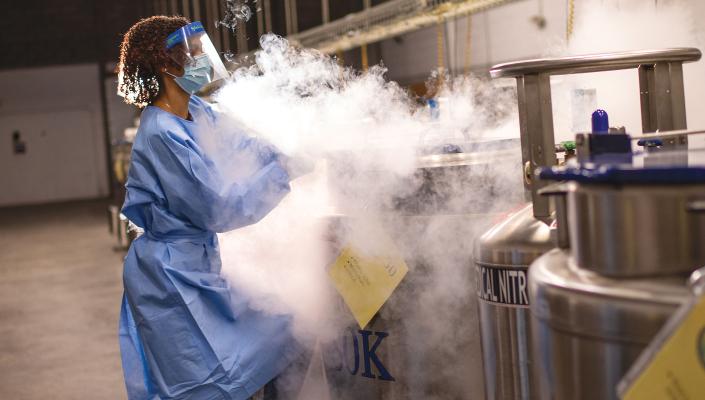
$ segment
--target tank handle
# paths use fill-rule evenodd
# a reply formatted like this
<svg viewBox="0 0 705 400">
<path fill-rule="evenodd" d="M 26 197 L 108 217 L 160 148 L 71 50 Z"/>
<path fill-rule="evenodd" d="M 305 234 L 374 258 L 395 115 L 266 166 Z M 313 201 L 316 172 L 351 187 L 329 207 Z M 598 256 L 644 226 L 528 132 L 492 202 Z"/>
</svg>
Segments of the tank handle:
<svg viewBox="0 0 705 400">
<path fill-rule="evenodd" d="M 553 58 L 536 59 L 505 63 L 494 66 L 490 71 L 492 78 L 507 77 L 517 77 L 532 74 L 560 75 L 599 72 L 653 66 L 660 63 L 678 63 L 699 61 L 702 55 L 701 51 L 696 48 L 670 48 L 666 49 L 657 49 L 621 52 L 594 54 Z"/>
<path fill-rule="evenodd" d="M 570 248 L 570 243 L 568 227 L 567 208 L 567 195 L 570 190 L 571 184 L 567 182 L 556 182 L 542 188 L 538 191 L 539 195 L 551 198 L 553 199 L 555 205 L 556 221 L 556 244 L 559 248 L 564 249 Z"/>
<path fill-rule="evenodd" d="M 701 267 L 701 268 L 695 271 L 690 275 L 688 283 L 691 290 L 695 295 L 701 295 L 705 294 L 705 267 Z"/>
<path fill-rule="evenodd" d="M 496 65 L 490 71 L 492 78 L 512 77 L 516 78 L 522 152 L 522 165 L 532 178 L 537 168 L 557 165 L 554 149 L 555 145 L 550 77 L 554 75 L 574 74 L 627 69 L 638 69 L 639 93 L 643 132 L 647 133 L 687 129 L 685 109 L 685 100 L 682 63 L 700 60 L 702 53 L 696 48 L 669 48 L 563 57 L 527 60 Z M 538 195 L 538 191 L 546 186 L 546 182 L 535 180 L 525 180 L 524 187 L 533 202 L 534 217 L 546 221 L 550 219 L 551 211 L 548 199 Z"/>
<path fill-rule="evenodd" d="M 689 202 L 687 205 L 687 211 L 693 213 L 701 213 L 705 212 L 705 200 L 696 200 Z"/>
</svg>

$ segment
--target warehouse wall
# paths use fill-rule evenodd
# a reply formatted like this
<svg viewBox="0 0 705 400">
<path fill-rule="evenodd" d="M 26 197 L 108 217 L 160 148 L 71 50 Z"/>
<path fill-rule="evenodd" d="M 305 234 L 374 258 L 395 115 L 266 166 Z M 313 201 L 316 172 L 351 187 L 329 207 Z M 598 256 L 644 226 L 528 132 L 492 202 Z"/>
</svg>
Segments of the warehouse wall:
<svg viewBox="0 0 705 400">
<path fill-rule="evenodd" d="M 101 60 L 117 60 L 118 52 L 118 45 L 125 30 L 142 15 L 152 14 L 151 1 L 147 0 L 97 1 L 93 0 L 31 0 L 29 1 L 2 1 L 3 23 L 3 30 L 0 36 L 0 48 L 4 49 L 0 62 L 0 69 L 20 68 L 53 65 L 69 65 L 94 62 Z"/>
<path fill-rule="evenodd" d="M 0 188 L 0 206 L 27 204 L 102 197 L 109 194 L 109 180 L 107 170 L 106 131 L 103 119 L 99 62 L 117 61 L 119 44 L 123 34 L 140 16 L 151 14 L 152 1 L 132 0 L 105 2 L 86 0 L 34 0 L 27 2 L 3 2 L 3 14 L 12 16 L 4 21 L 0 44 L 4 52 L 0 60 Z M 111 134 L 131 120 L 133 111 L 116 99 L 114 84 L 108 84 L 108 114 Z M 13 140 L 14 133 L 19 134 L 19 141 Z"/>
<path fill-rule="evenodd" d="M 471 29 L 470 66 L 475 69 L 486 67 L 505 61 L 541 56 L 552 44 L 553 37 L 565 37 L 566 21 L 566 6 L 564 0 L 543 0 L 544 6 L 542 11 L 540 0 L 521 0 L 470 16 Z M 404 82 L 423 81 L 438 64 L 438 27 L 431 27 L 382 42 L 382 57 L 389 70 L 390 79 Z M 468 17 L 463 17 L 454 21 L 450 21 L 443 25 L 444 49 L 444 67 L 460 73 L 465 69 Z M 544 16 L 546 23 L 541 29 L 531 17 Z"/>
<path fill-rule="evenodd" d="M 72 66 L 62 66 L 0 71 L 0 188 L 0 206 L 48 202 L 108 196 L 108 184 L 103 123 L 101 111 L 99 71 L 96 64 L 83 64 Z M 16 153 L 17 147 L 13 140 L 13 133 L 17 133 L 25 146 L 25 153 Z"/>
<path fill-rule="evenodd" d="M 104 81 L 108 114 L 108 123 L 109 135 L 112 141 L 120 140 L 124 138 L 123 132 L 126 128 L 134 126 L 134 119 L 140 115 L 140 109 L 135 106 L 126 104 L 123 97 L 117 94 L 117 74 L 108 74 Z M 114 71 L 117 63 L 112 63 L 106 67 L 106 71 Z"/>
<path fill-rule="evenodd" d="M 576 29 L 584 28 L 580 33 L 580 44 L 574 49 L 575 41 L 571 42 L 571 50 L 576 53 L 628 50 L 682 46 L 694 46 L 705 51 L 705 30 L 698 26 L 699 21 L 705 20 L 705 1 L 673 0 L 660 3 L 661 10 L 650 15 L 645 9 L 638 0 L 626 0 L 600 3 L 595 1 L 576 2 Z M 489 66 L 508 61 L 540 57 L 563 51 L 567 20 L 566 0 L 521 0 L 471 16 L 470 66 L 475 72 L 486 73 Z M 382 59 L 389 69 L 388 78 L 408 85 L 423 82 L 438 65 L 438 32 L 436 26 L 382 42 Z M 583 82 L 594 79 L 593 88 L 601 87 L 603 95 L 600 106 L 609 110 L 617 123 L 635 132 L 641 128 L 637 75 L 632 71 L 609 73 L 622 75 L 604 75 L 582 76 Z M 684 65 L 687 117 L 689 129 L 705 129 L 705 114 L 700 111 L 705 105 L 705 60 Z M 463 73 L 465 62 L 467 17 L 443 24 L 444 46 L 444 66 L 455 73 Z M 601 26 L 599 22 L 582 26 L 577 25 L 592 4 L 621 8 L 621 12 L 609 16 L 606 20 L 609 26 Z M 562 131 L 570 137 L 572 123 L 559 112 L 554 118 L 557 132 Z M 556 83 L 569 85 L 577 78 L 554 78 L 554 97 L 556 94 Z M 541 27 L 535 22 L 538 15 L 545 16 L 545 26 Z M 691 33 L 684 33 L 690 24 L 697 28 Z M 561 101 L 556 99 L 553 111 Z M 649 28 L 658 25 L 658 31 Z"/>
</svg>

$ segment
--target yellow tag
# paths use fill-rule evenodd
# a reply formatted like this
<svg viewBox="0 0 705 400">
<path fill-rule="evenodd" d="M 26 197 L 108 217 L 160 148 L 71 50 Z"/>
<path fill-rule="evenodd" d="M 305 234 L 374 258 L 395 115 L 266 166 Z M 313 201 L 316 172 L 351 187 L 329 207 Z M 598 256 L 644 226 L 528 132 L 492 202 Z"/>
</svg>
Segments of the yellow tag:
<svg viewBox="0 0 705 400">
<path fill-rule="evenodd" d="M 408 272 L 408 268 L 403 259 L 394 252 L 388 257 L 380 257 L 366 256 L 350 247 L 345 247 L 328 272 L 334 284 L 348 306 L 359 325 L 363 329 L 384 304 Z"/>
<path fill-rule="evenodd" d="M 623 394 L 624 400 L 701 399 L 705 397 L 705 296 L 701 296 L 697 303 L 688 312 L 677 328 L 667 339 L 645 368 L 631 384 Z"/>
</svg>

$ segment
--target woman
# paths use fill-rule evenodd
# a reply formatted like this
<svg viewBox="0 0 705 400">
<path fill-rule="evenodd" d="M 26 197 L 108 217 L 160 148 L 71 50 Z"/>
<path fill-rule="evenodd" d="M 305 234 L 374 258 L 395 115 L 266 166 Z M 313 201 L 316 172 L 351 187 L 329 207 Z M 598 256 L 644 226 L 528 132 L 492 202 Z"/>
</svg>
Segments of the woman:
<svg viewBox="0 0 705 400">
<path fill-rule="evenodd" d="M 130 246 L 124 265 L 124 295 L 120 323 L 121 354 L 129 399 L 247 399 L 283 370 L 300 352 L 290 335 L 287 318 L 264 315 L 248 308 L 246 302 L 229 288 L 219 274 L 221 265 L 216 234 L 257 222 L 279 203 L 289 190 L 289 175 L 284 157 L 265 144 L 242 135 L 231 141 L 240 153 L 250 153 L 256 165 L 247 165 L 248 175 L 227 183 L 223 172 L 203 150 L 203 144 L 217 122 L 217 116 L 207 103 L 192 94 L 209 82 L 228 74 L 201 25 L 179 17 L 155 16 L 138 22 L 125 34 L 120 53 L 118 90 L 128 102 L 144 108 L 133 148 L 125 201 L 122 212 L 146 232 Z"/>
</svg>

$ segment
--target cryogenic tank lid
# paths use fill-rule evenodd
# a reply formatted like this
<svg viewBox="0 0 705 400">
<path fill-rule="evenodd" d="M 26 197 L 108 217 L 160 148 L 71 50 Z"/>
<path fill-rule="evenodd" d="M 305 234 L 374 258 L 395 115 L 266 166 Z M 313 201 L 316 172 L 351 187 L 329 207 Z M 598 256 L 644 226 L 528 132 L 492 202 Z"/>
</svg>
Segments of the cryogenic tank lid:
<svg viewBox="0 0 705 400">
<path fill-rule="evenodd" d="M 660 166 L 638 167 L 628 164 L 616 164 L 614 165 L 602 165 L 592 168 L 582 166 L 560 167 L 540 168 L 537 172 L 539 179 L 557 181 L 573 181 L 581 183 L 631 184 L 640 185 L 656 184 L 660 185 L 683 184 L 705 184 L 705 166 L 692 167 L 686 166 Z"/>
</svg>

